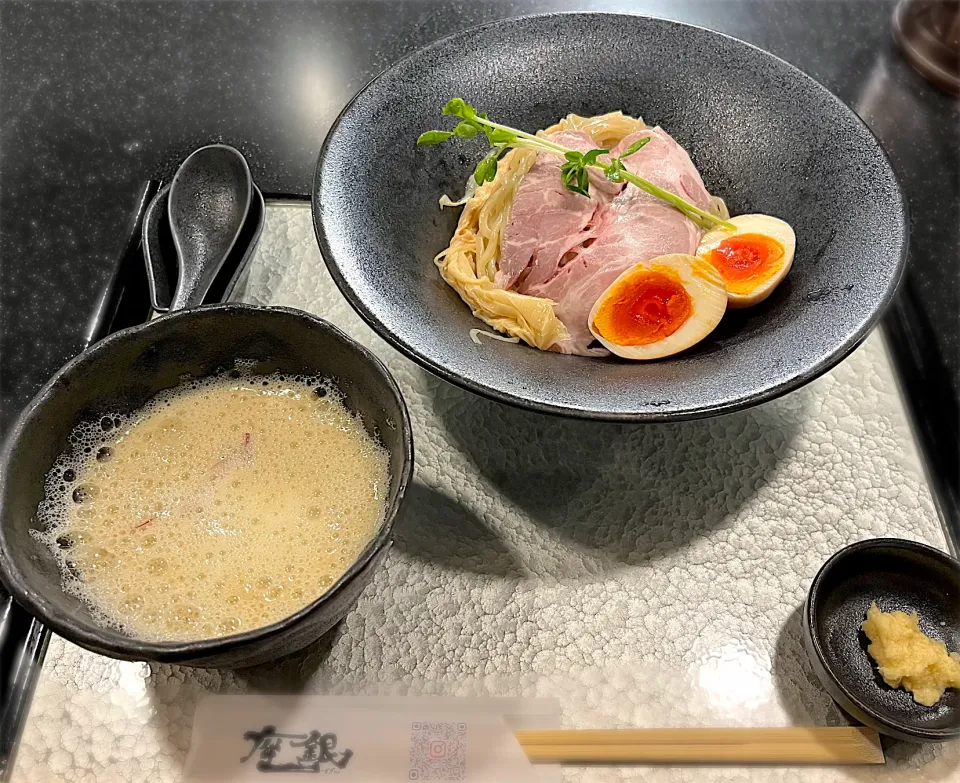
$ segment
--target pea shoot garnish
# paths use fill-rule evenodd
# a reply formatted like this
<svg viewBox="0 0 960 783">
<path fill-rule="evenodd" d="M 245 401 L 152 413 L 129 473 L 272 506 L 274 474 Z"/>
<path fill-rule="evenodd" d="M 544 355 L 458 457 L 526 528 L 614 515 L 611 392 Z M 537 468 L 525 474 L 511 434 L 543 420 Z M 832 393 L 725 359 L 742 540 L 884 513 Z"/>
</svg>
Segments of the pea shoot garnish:
<svg viewBox="0 0 960 783">
<path fill-rule="evenodd" d="M 474 138 L 481 133 L 485 135 L 491 148 L 490 153 L 479 162 L 473 174 L 477 186 L 494 180 L 498 167 L 498 161 L 507 150 L 515 148 L 532 150 L 555 155 L 564 159 L 561 169 L 561 179 L 565 189 L 589 197 L 589 168 L 600 170 L 608 180 L 615 183 L 627 182 L 673 206 L 700 226 L 707 229 L 719 226 L 735 231 L 733 224 L 697 207 L 674 194 L 629 171 L 622 161 L 638 151 L 650 141 L 650 136 L 641 138 L 629 146 L 620 156 L 610 158 L 609 149 L 595 149 L 582 153 L 554 142 L 549 139 L 491 121 L 485 112 L 479 112 L 461 98 L 453 98 L 443 108 L 443 115 L 459 118 L 459 122 L 451 131 L 433 130 L 422 133 L 416 142 L 423 147 L 442 143 L 451 138 Z"/>
</svg>

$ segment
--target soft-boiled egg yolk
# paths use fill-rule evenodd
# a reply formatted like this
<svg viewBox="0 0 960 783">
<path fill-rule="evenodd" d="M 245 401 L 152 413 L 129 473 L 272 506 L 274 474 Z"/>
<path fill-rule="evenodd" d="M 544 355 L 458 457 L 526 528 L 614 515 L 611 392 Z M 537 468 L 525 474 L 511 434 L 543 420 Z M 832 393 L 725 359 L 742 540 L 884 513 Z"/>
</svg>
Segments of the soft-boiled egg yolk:
<svg viewBox="0 0 960 783">
<path fill-rule="evenodd" d="M 784 254 L 784 248 L 777 240 L 762 234 L 736 234 L 724 240 L 704 257 L 722 274 L 729 293 L 748 294 L 758 284 L 776 273 Z"/>
<path fill-rule="evenodd" d="M 621 346 L 647 345 L 661 340 L 677 331 L 690 316 L 693 310 L 692 300 L 676 273 L 669 269 L 656 271 L 642 268 L 616 282 L 607 293 L 594 318 L 594 327 L 603 337 Z"/>
<path fill-rule="evenodd" d="M 731 219 L 737 230 L 731 231 L 721 228 L 713 229 L 704 236 L 697 251 L 697 255 L 712 264 L 723 278 L 728 294 L 729 306 L 733 308 L 756 304 L 766 299 L 788 272 L 792 264 L 795 248 L 795 236 L 791 226 L 780 219 L 765 215 L 741 215 Z"/>
<path fill-rule="evenodd" d="M 670 254 L 639 263 L 622 273 L 599 298 L 592 309 L 588 322 L 592 333 L 602 345 L 618 356 L 641 360 L 661 358 L 681 351 L 700 341 L 716 327 L 726 309 L 727 297 L 722 278 L 711 265 L 693 256 L 682 254 Z"/>
</svg>

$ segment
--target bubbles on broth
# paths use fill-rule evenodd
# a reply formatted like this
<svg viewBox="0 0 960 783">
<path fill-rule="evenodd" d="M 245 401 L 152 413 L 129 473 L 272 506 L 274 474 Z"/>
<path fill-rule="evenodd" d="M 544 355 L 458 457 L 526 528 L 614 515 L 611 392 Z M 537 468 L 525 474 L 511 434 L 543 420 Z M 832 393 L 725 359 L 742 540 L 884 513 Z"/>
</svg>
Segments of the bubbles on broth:
<svg viewBox="0 0 960 783">
<path fill-rule="evenodd" d="M 38 509 L 39 529 L 30 532 L 57 557 L 64 589 L 84 602 L 99 622 L 140 638 L 166 640 L 209 638 L 240 632 L 274 622 L 301 609 L 331 587 L 370 542 L 383 519 L 389 457 L 344 405 L 334 384 L 322 378 L 276 374 L 253 377 L 240 368 L 209 379 L 188 379 L 129 416 L 110 412 L 96 420 L 79 424 L 69 437 L 70 450 L 60 456 L 46 478 L 45 498 Z"/>
</svg>

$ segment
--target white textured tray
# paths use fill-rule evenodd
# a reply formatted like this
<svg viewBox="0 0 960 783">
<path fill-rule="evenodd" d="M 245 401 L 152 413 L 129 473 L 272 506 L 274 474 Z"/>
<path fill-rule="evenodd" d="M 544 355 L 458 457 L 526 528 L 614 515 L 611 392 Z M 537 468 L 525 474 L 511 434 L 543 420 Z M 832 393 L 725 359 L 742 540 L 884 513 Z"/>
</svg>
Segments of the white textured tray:
<svg viewBox="0 0 960 783">
<path fill-rule="evenodd" d="M 374 336 L 338 294 L 319 258 L 307 208 L 271 207 L 245 300 L 303 308 L 327 318 L 370 346 L 385 359 L 403 389 L 414 424 L 418 464 L 408 524 L 399 530 L 387 563 L 341 627 L 306 652 L 274 665 L 239 672 L 197 670 L 112 661 L 55 638 L 51 643 L 15 768 L 13 781 L 177 781 L 188 745 L 194 704 L 204 692 L 281 691 L 553 696 L 559 700 L 568 727 L 841 724 L 845 719 L 816 681 L 802 646 L 798 612 L 813 574 L 835 550 L 858 539 L 888 535 L 921 540 L 943 548 L 945 541 L 917 457 L 883 344 L 876 334 L 834 371 L 796 393 L 748 412 L 699 422 L 636 426 L 567 421 L 506 408 L 434 379 Z M 887 768 L 806 769 L 654 768 L 566 770 L 567 781 L 649 780 L 654 781 L 960 781 L 960 742 L 941 746 L 890 745 Z"/>
</svg>

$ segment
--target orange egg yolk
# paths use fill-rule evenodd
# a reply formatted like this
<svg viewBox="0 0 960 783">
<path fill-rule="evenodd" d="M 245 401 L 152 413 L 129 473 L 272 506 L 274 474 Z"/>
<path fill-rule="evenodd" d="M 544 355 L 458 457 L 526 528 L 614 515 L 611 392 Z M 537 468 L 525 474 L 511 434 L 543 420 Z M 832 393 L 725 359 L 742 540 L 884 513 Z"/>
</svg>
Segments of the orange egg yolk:
<svg viewBox="0 0 960 783">
<path fill-rule="evenodd" d="M 745 294 L 750 292 L 763 282 L 775 274 L 781 266 L 785 254 L 783 245 L 775 239 L 764 234 L 747 233 L 732 236 L 721 241 L 719 245 L 707 254 L 707 259 L 717 270 L 723 278 L 728 291 L 735 294 Z"/>
<path fill-rule="evenodd" d="M 594 318 L 594 328 L 603 338 L 616 345 L 629 346 L 648 345 L 664 339 L 678 330 L 693 313 L 693 300 L 676 274 L 643 269 L 622 279 L 607 293 Z"/>
</svg>

